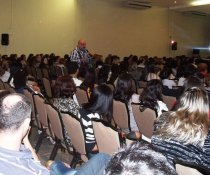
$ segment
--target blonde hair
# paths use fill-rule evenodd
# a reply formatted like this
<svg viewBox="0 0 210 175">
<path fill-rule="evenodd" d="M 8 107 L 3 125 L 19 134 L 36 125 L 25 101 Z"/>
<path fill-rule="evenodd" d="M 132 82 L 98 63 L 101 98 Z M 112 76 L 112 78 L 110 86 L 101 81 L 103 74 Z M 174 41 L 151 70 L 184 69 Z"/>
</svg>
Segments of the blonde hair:
<svg viewBox="0 0 210 175">
<path fill-rule="evenodd" d="M 199 88 L 195 87 L 189 89 L 187 89 L 180 99 L 179 104 L 177 111 L 173 112 L 169 115 L 169 119 L 167 124 L 166 122 L 161 129 L 158 132 L 162 137 L 169 140 L 171 139 L 176 140 L 184 144 L 192 144 L 201 147 L 203 146 L 208 132 L 209 124 L 208 113 L 209 115 L 209 104 L 208 97 L 207 93 L 203 90 Z"/>
</svg>

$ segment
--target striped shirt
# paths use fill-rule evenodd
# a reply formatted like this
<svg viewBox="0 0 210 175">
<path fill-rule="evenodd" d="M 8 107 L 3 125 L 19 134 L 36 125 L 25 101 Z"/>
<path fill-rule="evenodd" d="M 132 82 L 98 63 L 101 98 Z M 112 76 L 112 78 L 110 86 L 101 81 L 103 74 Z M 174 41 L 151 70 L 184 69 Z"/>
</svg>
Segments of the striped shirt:
<svg viewBox="0 0 210 175">
<path fill-rule="evenodd" d="M 81 120 L 82 125 L 84 132 L 85 141 L 86 145 L 86 149 L 92 147 L 90 146 L 94 146 L 96 143 L 95 137 L 93 129 L 93 127 L 91 119 L 99 119 L 101 118 L 99 114 L 97 113 L 92 113 L 88 111 L 83 108 L 82 107 L 79 111 L 79 117 Z M 90 151 L 92 150 L 88 150 L 86 151 Z"/>
</svg>

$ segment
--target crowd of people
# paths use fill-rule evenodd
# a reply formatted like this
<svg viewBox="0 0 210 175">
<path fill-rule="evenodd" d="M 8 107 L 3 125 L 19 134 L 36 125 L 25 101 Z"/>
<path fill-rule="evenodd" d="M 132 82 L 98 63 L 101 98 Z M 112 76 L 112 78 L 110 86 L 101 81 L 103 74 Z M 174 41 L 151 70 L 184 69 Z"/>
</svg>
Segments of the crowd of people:
<svg viewBox="0 0 210 175">
<path fill-rule="evenodd" d="M 181 56 L 174 58 L 150 58 L 146 56 L 139 57 L 132 55 L 126 57 L 121 61 L 119 57 L 115 55 L 110 55 L 104 59 L 90 54 L 86 47 L 86 40 L 80 39 L 77 46 L 69 55 L 66 55 L 62 58 L 53 54 L 49 55 L 37 54 L 39 55 L 29 55 L 27 60 L 25 54 L 19 57 L 15 54 L 10 56 L 5 55 L 1 56 L 0 78 L 2 82 L 8 83 L 16 89 L 17 94 L 10 94 L 4 91 L 0 92 L 1 97 L 0 104 L 0 173 L 5 174 L 57 174 L 61 175 L 65 174 L 69 175 L 74 174 L 94 174 L 98 175 L 106 174 L 110 175 L 131 174 L 152 174 L 156 175 L 169 174 L 176 174 L 175 164 L 183 162 L 187 165 L 193 166 L 204 174 L 210 174 L 210 157 L 209 96 L 208 92 L 210 77 L 208 73 L 210 69 L 207 62 L 201 59 L 189 58 L 185 56 Z M 39 91 L 48 99 L 44 88 L 41 79 L 44 75 L 43 70 L 47 70 L 48 79 L 55 82 L 52 87 L 53 91 L 53 97 L 50 101 L 59 111 L 70 112 L 79 118 L 84 132 L 86 153 L 89 160 L 77 169 L 70 168 L 63 163 L 55 161 L 47 168 L 41 165 L 28 139 L 28 133 L 30 129 L 30 116 L 32 108 L 31 104 L 27 98 L 23 95 L 23 90 L 29 86 L 35 91 Z M 129 119 L 129 128 L 120 131 L 127 136 L 130 136 L 136 140 L 132 145 L 121 149 L 112 155 L 101 154 L 99 152 L 93 129 L 92 119 L 101 119 L 113 126 L 113 100 L 119 101 L 123 103 L 127 106 Z M 156 115 L 153 135 L 150 143 L 142 139 L 144 134 L 139 131 L 131 105 L 135 103 L 139 105 L 139 110 L 143 111 L 148 108 L 154 111 Z M 83 104 L 79 104 L 76 95 L 77 87 L 87 92 L 88 102 Z M 169 109 L 163 99 L 162 94 L 166 95 L 176 97 L 173 108 Z M 71 138 L 67 135 L 66 138 L 71 145 Z M 41 70 L 42 75 L 40 78 L 37 70 Z M 142 88 L 140 94 L 136 89 Z M 147 83 L 144 88 L 141 83 Z M 31 71 L 33 68 L 36 73 Z"/>
</svg>

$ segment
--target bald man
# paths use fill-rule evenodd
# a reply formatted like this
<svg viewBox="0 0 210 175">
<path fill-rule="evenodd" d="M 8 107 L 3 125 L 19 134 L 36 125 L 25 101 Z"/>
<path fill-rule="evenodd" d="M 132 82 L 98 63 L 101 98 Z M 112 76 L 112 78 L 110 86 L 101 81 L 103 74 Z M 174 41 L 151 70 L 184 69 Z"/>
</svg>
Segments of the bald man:
<svg viewBox="0 0 210 175">
<path fill-rule="evenodd" d="M 70 57 L 70 61 L 73 62 L 77 62 L 79 67 L 80 67 L 81 64 L 89 64 L 87 65 L 91 66 L 92 58 L 91 54 L 89 52 L 86 48 L 86 41 L 84 39 L 80 39 L 78 42 L 77 47 L 71 52 Z"/>
</svg>

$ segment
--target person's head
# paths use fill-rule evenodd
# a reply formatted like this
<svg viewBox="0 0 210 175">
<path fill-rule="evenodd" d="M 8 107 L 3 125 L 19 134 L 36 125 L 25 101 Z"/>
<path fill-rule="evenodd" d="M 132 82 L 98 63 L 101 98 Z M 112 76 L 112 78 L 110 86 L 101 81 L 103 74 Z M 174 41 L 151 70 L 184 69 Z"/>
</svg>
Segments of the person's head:
<svg viewBox="0 0 210 175">
<path fill-rule="evenodd" d="M 81 88 L 87 90 L 87 88 L 90 88 L 92 90 L 94 88 L 95 80 L 95 70 L 93 68 L 89 68 L 91 69 L 88 69 L 85 75 L 84 80 L 80 86 Z"/>
<path fill-rule="evenodd" d="M 159 77 L 162 79 L 169 79 L 169 78 L 172 73 L 172 69 L 168 67 L 164 67 L 162 71 L 160 73 Z"/>
<path fill-rule="evenodd" d="M 188 89 L 193 87 L 197 87 L 203 89 L 205 89 L 203 82 L 199 78 L 194 76 L 191 76 L 187 78 L 184 83 L 183 88 L 183 92 L 184 92 Z"/>
<path fill-rule="evenodd" d="M 86 41 L 84 39 L 80 39 L 78 42 L 78 43 L 77 47 L 81 50 L 85 50 L 86 48 Z"/>
<path fill-rule="evenodd" d="M 208 72 L 208 65 L 205 63 L 199 63 L 197 66 L 197 68 L 198 72 L 202 74 L 204 77 Z"/>
<path fill-rule="evenodd" d="M 54 88 L 54 94 L 55 98 L 73 98 L 73 96 L 76 90 L 76 86 L 71 76 L 67 75 L 63 76 L 58 77 L 55 83 Z"/>
<path fill-rule="evenodd" d="M 111 157 L 111 159 L 108 163 L 108 165 L 106 166 L 104 174 L 109 175 L 170 175 L 175 175 L 177 174 L 173 166 L 168 163 L 167 158 L 162 154 L 158 152 L 153 150 L 150 145 L 144 142 L 137 142 L 128 147 L 122 149 Z"/>
<path fill-rule="evenodd" d="M 154 79 L 152 80 L 150 80 L 147 84 L 147 85 L 143 90 L 140 96 L 140 100 L 143 104 L 143 106 L 153 109 L 156 109 L 157 105 L 157 101 L 163 101 L 162 96 L 162 84 L 160 80 Z"/>
<path fill-rule="evenodd" d="M 79 67 L 77 62 L 67 62 L 66 66 L 69 74 L 72 75 L 77 74 L 79 70 Z"/>
<path fill-rule="evenodd" d="M 130 100 L 132 95 L 134 94 L 133 85 L 133 80 L 131 75 L 127 73 L 122 73 L 124 74 L 121 74 L 118 78 L 117 84 L 115 90 L 114 97 L 115 99 L 126 103 Z"/>
<path fill-rule="evenodd" d="M 22 130 L 23 128 L 22 137 L 24 137 L 29 127 L 30 119 L 32 110 L 32 106 L 28 99 L 23 95 L 19 94 L 10 94 L 5 96 L 0 99 L 0 133 L 14 133 L 21 128 Z"/>
<path fill-rule="evenodd" d="M 94 89 L 90 96 L 89 102 L 83 105 L 84 108 L 89 111 L 93 113 L 97 113 L 102 116 L 109 121 L 111 120 L 113 112 L 113 93 L 111 89 L 111 88 L 104 84 L 103 84 L 94 88 Z"/>
<path fill-rule="evenodd" d="M 178 102 L 178 107 L 176 111 L 172 113 L 168 124 L 164 126 L 161 130 L 162 134 L 168 138 L 172 138 L 179 141 L 183 142 L 185 144 L 193 144 L 202 147 L 206 138 L 208 132 L 209 124 L 208 116 L 209 114 L 209 102 L 208 95 L 206 91 L 197 87 L 194 87 L 187 89 L 183 95 L 180 98 Z"/>
</svg>

